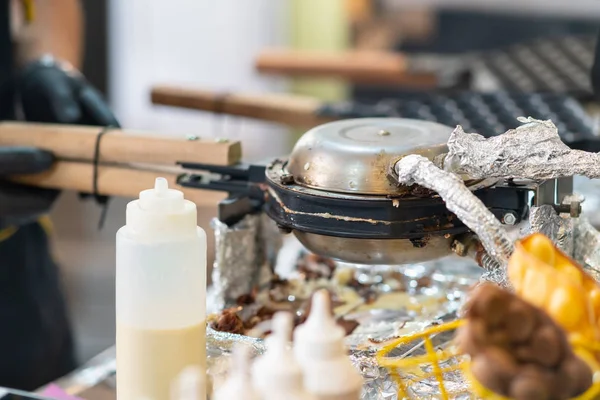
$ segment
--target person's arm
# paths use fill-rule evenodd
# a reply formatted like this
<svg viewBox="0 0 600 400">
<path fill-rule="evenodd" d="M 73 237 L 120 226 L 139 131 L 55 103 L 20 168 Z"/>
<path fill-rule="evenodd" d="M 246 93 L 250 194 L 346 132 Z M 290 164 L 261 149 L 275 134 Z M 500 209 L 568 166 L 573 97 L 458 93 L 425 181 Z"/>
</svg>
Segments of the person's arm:
<svg viewBox="0 0 600 400">
<path fill-rule="evenodd" d="M 70 63 L 73 67 L 80 69 L 82 61 L 83 35 L 83 29 L 84 19 L 81 5 L 79 0 L 33 0 L 34 18 L 30 23 L 19 23 L 14 31 L 14 40 L 17 46 L 17 63 L 22 66 L 36 60 L 45 55 L 50 54 L 57 59 L 63 60 Z M 12 7 L 22 7 L 21 0 L 11 0 Z M 12 13 L 17 16 L 20 13 Z"/>
</svg>

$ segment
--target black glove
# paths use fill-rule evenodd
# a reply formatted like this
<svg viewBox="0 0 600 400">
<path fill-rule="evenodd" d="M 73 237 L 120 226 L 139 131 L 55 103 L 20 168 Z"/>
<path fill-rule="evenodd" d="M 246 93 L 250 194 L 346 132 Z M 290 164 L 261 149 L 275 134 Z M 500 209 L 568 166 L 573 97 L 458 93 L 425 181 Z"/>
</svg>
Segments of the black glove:
<svg viewBox="0 0 600 400">
<path fill-rule="evenodd" d="M 26 120 L 34 122 L 106 126 L 118 127 L 119 124 L 100 93 L 77 71 L 48 56 L 26 66 L 19 74 L 16 86 L 17 96 Z M 54 201 L 58 197 L 59 191 L 22 186 L 1 180 L 2 176 L 8 176 L 12 174 L 25 174 L 41 172 L 49 168 L 53 161 L 53 155 L 40 150 L 28 148 L 0 148 L 0 227 L 31 222 L 43 214 L 49 211 Z"/>
<path fill-rule="evenodd" d="M 0 180 L 0 229 L 12 225 L 19 225 L 34 221 L 42 215 L 48 212 L 58 195 L 58 191 L 32 188 Z M 15 147 L 0 147 L 0 177 L 18 174 L 30 174 L 43 172 L 51 167 L 54 160 L 52 154 L 35 148 Z"/>
<path fill-rule="evenodd" d="M 51 57 L 44 57 L 39 60 L 25 67 L 19 77 L 17 85 L 17 92 L 26 120 L 36 122 L 87 125 L 108 126 L 119 127 L 118 122 L 100 93 L 77 71 L 55 60 Z"/>
</svg>

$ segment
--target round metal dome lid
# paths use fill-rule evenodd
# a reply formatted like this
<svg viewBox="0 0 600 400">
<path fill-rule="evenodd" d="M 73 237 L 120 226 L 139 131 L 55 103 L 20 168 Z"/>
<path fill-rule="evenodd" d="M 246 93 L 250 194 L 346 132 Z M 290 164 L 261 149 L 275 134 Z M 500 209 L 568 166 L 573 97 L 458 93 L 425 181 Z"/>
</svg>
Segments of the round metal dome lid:
<svg viewBox="0 0 600 400">
<path fill-rule="evenodd" d="M 447 143 L 453 128 L 437 123 L 418 120 L 394 118 L 364 118 L 337 121 L 318 126 L 305 133 L 296 144 L 292 152 L 286 170 L 293 176 L 296 183 L 312 188 L 329 191 L 345 193 L 383 195 L 398 193 L 400 189 L 388 180 L 387 173 L 390 164 L 405 155 L 416 154 L 432 159 L 436 156 L 447 152 Z"/>
</svg>

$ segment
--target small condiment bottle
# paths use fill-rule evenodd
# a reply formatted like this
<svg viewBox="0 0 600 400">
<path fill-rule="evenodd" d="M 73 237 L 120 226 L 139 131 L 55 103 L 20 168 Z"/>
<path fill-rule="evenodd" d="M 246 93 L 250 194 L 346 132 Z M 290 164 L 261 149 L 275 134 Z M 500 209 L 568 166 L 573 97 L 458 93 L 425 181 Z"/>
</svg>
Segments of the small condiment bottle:
<svg viewBox="0 0 600 400">
<path fill-rule="evenodd" d="M 272 334 L 266 339 L 267 349 L 265 354 L 257 359 L 253 366 L 253 378 L 254 386 L 262 396 L 263 400 L 315 400 L 315 397 L 305 390 L 303 384 L 303 375 L 301 367 L 297 361 L 290 346 L 292 336 L 293 320 L 291 313 L 280 312 L 275 314 L 272 320 Z"/>
<path fill-rule="evenodd" d="M 359 400 L 362 391 L 363 379 L 348 357 L 344 343 L 345 331 L 336 322 L 331 312 L 329 293 L 325 290 L 320 290 L 313 295 L 311 306 L 311 311 L 305 323 L 296 328 L 294 335 L 294 353 L 303 370 L 305 386 L 306 390 L 314 395 L 319 400 Z"/>
<path fill-rule="evenodd" d="M 126 211 L 126 224 L 116 234 L 116 362 L 119 376 L 117 384 L 117 399 L 122 400 L 138 400 L 142 398 L 154 400 L 164 400 L 171 397 L 171 384 L 186 367 L 193 366 L 204 370 L 206 363 L 206 293 L 207 237 L 203 229 L 197 226 L 197 206 L 184 198 L 183 192 L 170 188 L 165 178 L 156 178 L 154 188 L 142 191 L 138 199 L 128 203 Z"/>
<path fill-rule="evenodd" d="M 250 367 L 250 358 L 249 349 L 241 344 L 234 348 L 232 359 L 232 363 L 230 366 L 229 376 L 221 386 L 216 389 L 211 400 L 261 400 L 261 398 L 253 386 L 252 381 Z"/>
</svg>

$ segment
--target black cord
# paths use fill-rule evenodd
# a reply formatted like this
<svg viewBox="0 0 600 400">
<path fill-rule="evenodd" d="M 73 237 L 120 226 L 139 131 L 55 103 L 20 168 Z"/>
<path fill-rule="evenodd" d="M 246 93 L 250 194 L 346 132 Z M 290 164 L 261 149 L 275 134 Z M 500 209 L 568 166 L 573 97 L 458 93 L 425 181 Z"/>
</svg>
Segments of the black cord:
<svg viewBox="0 0 600 400">
<path fill-rule="evenodd" d="M 106 126 L 100 131 L 96 137 L 94 150 L 93 165 L 93 180 L 92 185 L 93 190 L 92 194 L 97 204 L 101 205 L 101 214 L 98 227 L 100 231 L 103 227 L 106 219 L 110 197 L 109 196 L 101 195 L 98 190 L 98 175 L 100 156 L 100 148 L 101 140 L 105 134 L 111 130 L 115 128 L 111 126 Z"/>
</svg>

